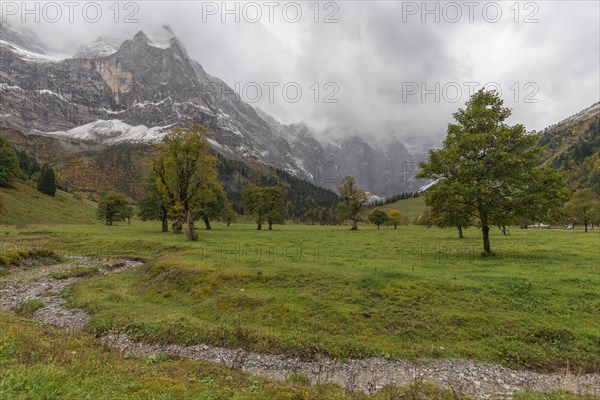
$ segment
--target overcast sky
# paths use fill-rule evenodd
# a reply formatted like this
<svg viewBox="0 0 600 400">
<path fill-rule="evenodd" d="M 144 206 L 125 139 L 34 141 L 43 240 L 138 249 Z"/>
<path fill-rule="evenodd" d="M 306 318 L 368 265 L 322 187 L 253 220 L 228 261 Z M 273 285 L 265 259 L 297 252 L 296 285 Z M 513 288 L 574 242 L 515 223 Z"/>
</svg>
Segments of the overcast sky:
<svg viewBox="0 0 600 400">
<path fill-rule="evenodd" d="M 35 14 L 25 14 L 20 2 L 3 1 L 2 10 L 9 23 L 34 28 L 53 51 L 72 54 L 78 46 L 91 42 L 100 35 L 125 38 L 142 29 L 148 31 L 168 23 L 191 55 L 201 63 L 207 72 L 222 79 L 234 88 L 247 89 L 241 96 L 285 123 L 304 121 L 317 129 L 348 125 L 366 134 L 382 138 L 394 133 L 400 137 L 410 135 L 441 140 L 453 112 L 467 100 L 470 88 L 496 81 L 507 106 L 515 108 L 511 122 L 524 123 L 529 130 L 542 129 L 600 100 L 600 8 L 598 1 L 580 1 L 492 2 L 429 2 L 425 11 L 421 2 L 379 1 L 298 2 L 285 6 L 287 2 L 228 2 L 226 7 L 234 13 L 226 15 L 222 2 L 170 1 L 122 2 L 117 17 L 111 1 L 98 3 L 103 14 L 96 19 L 96 6 L 87 6 L 84 19 L 83 4 L 73 9 L 73 22 L 69 22 L 69 8 L 58 0 L 62 15 L 56 18 L 55 8 L 39 3 L 40 23 L 34 23 Z M 269 98 L 269 85 L 276 82 L 273 99 Z M 255 101 L 257 85 L 262 87 L 262 95 Z M 295 103 L 297 87 L 302 90 L 302 97 Z M 124 22 L 128 15 L 139 22 Z M 287 101 L 282 92 L 287 83 Z"/>
</svg>

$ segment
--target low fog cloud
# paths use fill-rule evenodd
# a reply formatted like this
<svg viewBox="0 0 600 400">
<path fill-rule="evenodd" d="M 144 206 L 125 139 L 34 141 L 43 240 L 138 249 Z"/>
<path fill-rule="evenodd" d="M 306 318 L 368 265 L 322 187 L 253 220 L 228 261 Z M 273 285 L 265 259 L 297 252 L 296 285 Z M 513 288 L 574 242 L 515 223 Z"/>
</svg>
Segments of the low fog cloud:
<svg viewBox="0 0 600 400">
<path fill-rule="evenodd" d="M 37 32 L 48 47 L 56 53 L 72 54 L 101 35 L 116 39 L 129 38 L 139 30 L 152 31 L 167 23 L 193 58 L 200 62 L 208 73 L 218 77 L 242 93 L 243 97 L 284 123 L 305 122 L 318 130 L 336 126 L 352 127 L 367 135 L 385 139 L 392 131 L 397 136 L 415 136 L 437 140 L 443 137 L 452 113 L 466 101 L 471 91 L 487 83 L 500 89 L 507 105 L 514 108 L 512 122 L 523 122 L 528 129 L 541 129 L 589 106 L 600 99 L 600 7 L 598 2 L 426 2 L 359 1 L 315 2 L 231 2 L 153 1 L 121 2 L 117 8 L 113 2 L 99 2 L 103 16 L 93 23 L 95 6 L 89 7 L 85 18 L 81 11 L 87 3 L 78 3 L 70 22 L 65 3 L 58 1 L 63 14 L 58 20 L 48 7 L 43 15 L 44 2 L 26 2 L 31 13 L 25 15 L 21 1 L 13 3 L 17 10 L 4 0 L 2 17 L 14 26 L 26 27 Z M 256 92 L 257 87 L 263 88 L 259 97 Z M 303 92 L 298 100 L 297 89 Z"/>
</svg>

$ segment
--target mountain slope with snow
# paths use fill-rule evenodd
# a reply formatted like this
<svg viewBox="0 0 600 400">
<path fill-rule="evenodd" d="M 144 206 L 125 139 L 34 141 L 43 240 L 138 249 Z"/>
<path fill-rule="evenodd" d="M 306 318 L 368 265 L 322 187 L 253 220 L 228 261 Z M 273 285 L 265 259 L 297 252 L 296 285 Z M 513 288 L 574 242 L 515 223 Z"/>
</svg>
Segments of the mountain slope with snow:
<svg viewBox="0 0 600 400">
<path fill-rule="evenodd" d="M 71 58 L 50 56 L 34 36 L 21 34 L 4 25 L 0 44 L 0 94 L 4 100 L 0 103 L 0 127 L 67 140 L 91 141 L 104 145 L 132 142 L 147 143 L 161 138 L 170 128 L 187 126 L 194 122 L 206 126 L 209 132 L 207 136 L 214 150 L 227 157 L 250 163 L 272 165 L 293 175 L 321 186 L 335 189 L 342 176 L 354 175 L 361 186 L 383 196 L 409 190 L 415 185 L 397 177 L 397 163 L 412 160 L 412 155 L 404 150 L 393 155 L 361 138 L 359 133 L 337 128 L 327 133 L 328 141 L 318 140 L 316 134 L 303 123 L 286 126 L 242 101 L 226 83 L 207 73 L 199 62 L 190 58 L 184 46 L 167 25 L 153 31 L 141 31 L 122 42 L 103 36 L 81 49 Z"/>
</svg>

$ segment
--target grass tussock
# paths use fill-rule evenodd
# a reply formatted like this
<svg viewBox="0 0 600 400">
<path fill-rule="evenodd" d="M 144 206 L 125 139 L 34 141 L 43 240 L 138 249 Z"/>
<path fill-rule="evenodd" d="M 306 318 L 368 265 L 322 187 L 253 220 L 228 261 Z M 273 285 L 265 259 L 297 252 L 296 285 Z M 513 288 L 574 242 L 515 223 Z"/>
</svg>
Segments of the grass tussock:
<svg viewBox="0 0 600 400">
<path fill-rule="evenodd" d="M 29 300 L 31 301 L 24 302 L 17 305 L 14 310 L 15 314 L 27 318 L 31 318 L 36 311 L 46 306 L 42 301 L 38 300 Z"/>
<path fill-rule="evenodd" d="M 71 278 L 78 278 L 88 276 L 96 275 L 99 273 L 99 269 L 96 267 L 91 267 L 83 266 L 81 267 L 77 267 L 68 269 L 64 271 L 54 272 L 51 275 L 52 278 L 60 280 L 63 280 Z"/>
<path fill-rule="evenodd" d="M 19 266 L 26 260 L 48 260 L 52 262 L 56 262 L 61 260 L 61 257 L 53 251 L 44 249 L 20 249 L 16 250 L 12 250 L 7 252 L 0 252 L 0 267 Z"/>
</svg>

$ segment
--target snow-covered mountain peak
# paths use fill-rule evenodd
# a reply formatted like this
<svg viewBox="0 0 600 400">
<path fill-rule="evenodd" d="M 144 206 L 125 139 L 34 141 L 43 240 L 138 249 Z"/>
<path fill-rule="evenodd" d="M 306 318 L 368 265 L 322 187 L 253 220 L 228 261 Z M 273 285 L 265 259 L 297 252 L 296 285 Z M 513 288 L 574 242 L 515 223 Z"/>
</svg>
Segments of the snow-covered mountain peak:
<svg viewBox="0 0 600 400">
<path fill-rule="evenodd" d="M 38 37 L 32 32 L 25 30 L 18 30 L 3 22 L 0 26 L 0 51 L 10 51 L 18 57 L 26 61 L 39 62 L 57 62 L 68 58 L 67 56 L 48 54 L 47 50 Z"/>
<path fill-rule="evenodd" d="M 107 56 L 114 53 L 118 50 L 120 44 L 118 41 L 100 36 L 93 42 L 86 46 L 82 46 L 78 51 L 72 58 L 87 58 L 102 57 Z"/>
<path fill-rule="evenodd" d="M 2 23 L 0 26 L 0 40 L 20 48 L 26 51 L 32 52 L 36 54 L 45 55 L 46 53 L 46 49 L 37 35 L 30 31 L 22 29 L 17 29 L 7 23 Z"/>
<path fill-rule="evenodd" d="M 175 42 L 177 42 L 177 39 L 169 25 L 166 24 L 157 29 L 141 31 L 147 38 L 150 45 L 154 47 L 163 48 L 168 48 Z"/>
</svg>

